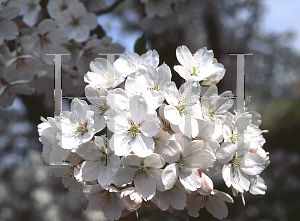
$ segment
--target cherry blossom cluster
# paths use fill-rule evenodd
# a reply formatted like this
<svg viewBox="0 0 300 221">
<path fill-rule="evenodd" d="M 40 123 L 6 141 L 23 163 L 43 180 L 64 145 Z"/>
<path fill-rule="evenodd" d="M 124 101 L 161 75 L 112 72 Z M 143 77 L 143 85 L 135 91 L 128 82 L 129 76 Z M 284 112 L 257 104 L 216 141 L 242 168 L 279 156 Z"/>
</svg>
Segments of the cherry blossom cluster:
<svg viewBox="0 0 300 221">
<path fill-rule="evenodd" d="M 178 88 L 171 80 L 171 70 L 166 63 L 159 65 L 159 55 L 155 50 L 151 50 L 140 56 L 135 53 L 125 53 L 112 64 L 104 58 L 97 58 L 90 63 L 90 70 L 84 75 L 86 100 L 76 98 L 72 100 L 70 111 L 63 111 L 59 117 L 42 118 L 42 123 L 38 125 L 38 130 L 43 147 L 43 157 L 48 166 L 49 174 L 62 178 L 63 185 L 70 190 L 76 192 L 89 201 L 87 211 L 103 211 L 108 220 L 116 220 L 138 210 L 141 206 L 148 206 L 166 211 L 186 210 L 190 216 L 198 217 L 200 209 L 204 208 L 216 218 L 222 219 L 228 216 L 226 203 L 233 203 L 233 199 L 229 194 L 215 189 L 213 181 L 218 175 L 222 177 L 227 187 L 231 188 L 234 196 L 241 195 L 248 191 L 252 194 L 265 194 L 266 188 L 263 178 L 259 176 L 269 163 L 268 153 L 262 148 L 265 141 L 259 128 L 261 122 L 259 113 L 238 110 L 233 113 L 229 112 L 234 102 L 232 91 L 226 91 L 219 95 L 216 84 L 224 77 L 225 69 L 223 65 L 217 62 L 212 51 L 202 48 L 192 54 L 187 46 L 181 46 L 175 51 L 179 65 L 174 66 L 174 70 L 186 81 Z M 243 142 L 238 142 L 241 137 L 237 128 L 240 124 L 245 125 Z M 242 148 L 243 152 L 237 152 L 238 148 Z M 200 95 L 205 86 L 206 92 Z M 218 167 L 222 170 L 219 174 Z"/>
<path fill-rule="evenodd" d="M 112 38 L 103 36 L 96 31 L 102 28 L 98 23 L 96 12 L 107 6 L 103 0 L 96 1 L 92 0 L 49 0 L 44 11 L 41 6 L 41 0 L 0 0 L 0 106 L 4 108 L 12 105 L 17 94 L 31 95 L 36 91 L 43 91 L 46 95 L 46 103 L 50 103 L 53 99 L 53 94 L 48 92 L 53 90 L 53 84 L 49 83 L 54 81 L 53 69 L 54 61 L 54 57 L 46 54 L 68 54 L 71 56 L 63 56 L 62 62 L 63 68 L 62 77 L 64 82 L 65 92 L 65 96 L 81 96 L 80 94 L 83 90 L 85 85 L 82 79 L 84 75 L 88 70 L 90 61 L 98 56 L 99 51 L 103 53 L 123 53 L 124 49 L 121 45 L 112 43 Z"/>
</svg>

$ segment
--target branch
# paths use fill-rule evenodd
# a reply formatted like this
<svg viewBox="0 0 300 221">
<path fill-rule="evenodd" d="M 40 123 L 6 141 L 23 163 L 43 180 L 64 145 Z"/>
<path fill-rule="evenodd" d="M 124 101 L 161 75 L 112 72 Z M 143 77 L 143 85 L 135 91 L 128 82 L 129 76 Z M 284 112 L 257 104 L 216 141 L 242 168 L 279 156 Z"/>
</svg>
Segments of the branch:
<svg viewBox="0 0 300 221">
<path fill-rule="evenodd" d="M 114 3 L 110 6 L 104 9 L 102 9 L 98 11 L 95 12 L 97 16 L 111 12 L 121 3 L 125 1 L 126 0 L 116 0 L 115 3 Z"/>
</svg>

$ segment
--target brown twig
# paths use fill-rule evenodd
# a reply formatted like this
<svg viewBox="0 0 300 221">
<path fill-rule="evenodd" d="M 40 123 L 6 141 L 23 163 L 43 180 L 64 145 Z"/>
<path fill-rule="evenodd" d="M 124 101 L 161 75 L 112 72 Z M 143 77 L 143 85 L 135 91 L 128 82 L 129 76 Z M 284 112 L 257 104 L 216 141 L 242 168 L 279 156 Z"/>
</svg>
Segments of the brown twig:
<svg viewBox="0 0 300 221">
<path fill-rule="evenodd" d="M 102 9 L 98 11 L 95 12 L 97 16 L 111 12 L 121 3 L 125 1 L 126 0 L 118 0 L 110 6 L 104 9 Z"/>
</svg>

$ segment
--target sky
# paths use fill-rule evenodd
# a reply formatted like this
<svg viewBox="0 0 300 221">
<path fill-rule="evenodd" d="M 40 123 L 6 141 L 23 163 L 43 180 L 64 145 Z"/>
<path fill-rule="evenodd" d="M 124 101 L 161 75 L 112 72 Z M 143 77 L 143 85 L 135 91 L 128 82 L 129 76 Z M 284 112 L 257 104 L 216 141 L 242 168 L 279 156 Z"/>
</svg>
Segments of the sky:
<svg viewBox="0 0 300 221">
<path fill-rule="evenodd" d="M 271 32 L 280 33 L 287 31 L 291 31 L 295 32 L 295 41 L 290 43 L 299 53 L 300 51 L 300 0 L 264 0 L 265 4 L 265 13 L 263 17 L 262 25 L 263 29 L 262 30 L 269 33 Z"/>
<path fill-rule="evenodd" d="M 300 0 L 264 0 L 265 7 L 265 11 L 262 17 L 261 31 L 265 33 L 280 33 L 290 31 L 294 32 L 295 34 L 294 42 L 290 42 L 291 46 L 300 53 Z M 99 16 L 98 20 L 100 24 L 103 24 L 105 30 L 109 36 L 113 36 L 113 41 L 122 45 L 126 48 L 125 52 L 132 52 L 134 46 L 135 40 L 128 41 L 128 39 L 137 39 L 142 35 L 142 31 L 133 32 L 129 33 L 123 32 L 121 27 L 122 25 L 118 18 L 108 14 L 108 15 Z M 107 19 L 114 24 L 114 27 L 109 26 L 107 22 L 105 22 Z M 119 26 L 115 27 L 119 24 Z"/>
</svg>

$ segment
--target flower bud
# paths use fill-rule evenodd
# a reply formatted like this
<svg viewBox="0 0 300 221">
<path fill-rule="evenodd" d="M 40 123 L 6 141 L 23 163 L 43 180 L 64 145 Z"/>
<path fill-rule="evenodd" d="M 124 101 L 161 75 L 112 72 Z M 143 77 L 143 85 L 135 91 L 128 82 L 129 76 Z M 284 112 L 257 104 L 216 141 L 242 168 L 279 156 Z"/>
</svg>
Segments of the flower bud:
<svg viewBox="0 0 300 221">
<path fill-rule="evenodd" d="M 199 172 L 200 178 L 202 182 L 200 189 L 198 189 L 199 193 L 203 195 L 209 195 L 213 189 L 214 185 L 213 187 L 213 183 L 212 181 L 205 173 Z"/>
<path fill-rule="evenodd" d="M 135 187 L 130 187 L 126 189 L 125 189 L 121 192 L 120 197 L 123 203 L 127 210 L 131 211 L 135 211 L 136 210 L 141 206 L 142 202 L 142 198 L 138 193 Z"/>
</svg>

